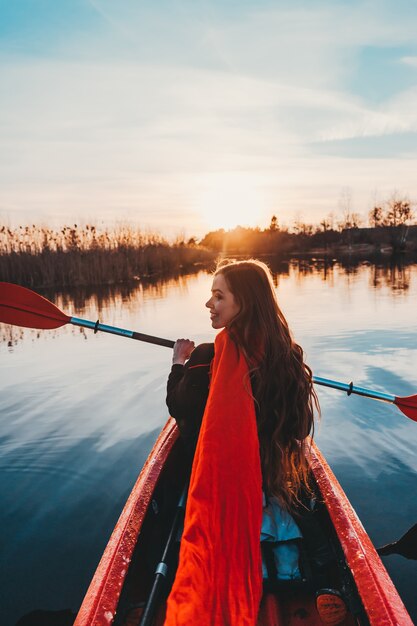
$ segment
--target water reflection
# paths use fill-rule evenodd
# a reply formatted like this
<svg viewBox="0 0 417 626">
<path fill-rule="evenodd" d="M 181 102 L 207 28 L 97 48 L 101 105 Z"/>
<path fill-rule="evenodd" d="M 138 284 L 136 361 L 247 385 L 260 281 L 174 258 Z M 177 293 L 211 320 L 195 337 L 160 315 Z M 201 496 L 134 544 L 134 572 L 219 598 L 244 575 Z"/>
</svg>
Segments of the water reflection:
<svg viewBox="0 0 417 626">
<path fill-rule="evenodd" d="M 400 293 L 409 289 L 414 266 L 410 265 L 405 265 L 402 263 L 398 262 L 396 263 L 392 263 L 386 266 L 374 266 L 372 281 L 372 287 L 377 289 L 383 286 L 389 286 L 393 293 Z"/>
<path fill-rule="evenodd" d="M 94 437 L 62 446 L 54 439 L 43 441 L 35 440 L 21 449 L 18 455 L 2 456 L 2 476 L 8 487 L 4 492 L 0 522 L 5 518 L 13 523 L 2 523 L 2 566 L 0 577 L 3 593 L 0 615 L 2 626 L 14 626 L 18 618 L 36 609 L 53 610 L 70 608 L 75 613 L 103 550 L 140 469 L 145 461 L 160 428 L 127 442 L 122 442 L 101 454 L 94 453 L 96 442 Z"/>
<path fill-rule="evenodd" d="M 5 599 L 0 618 L 1 626 L 14 626 L 19 616 L 34 609 L 77 609 L 127 495 L 167 415 L 164 398 L 171 357 L 169 349 L 67 326 L 51 332 L 0 326 L 0 500 L 0 528 L 4 566 L 0 572 L 0 583 Z M 415 316 L 417 292 L 417 265 L 376 266 L 365 263 L 347 267 L 338 262 L 295 260 L 277 263 L 270 259 L 279 300 L 296 339 L 306 351 L 308 361 L 317 375 L 401 395 L 411 395 L 417 391 L 417 352 Z M 317 441 L 375 543 L 381 545 L 395 539 L 417 521 L 417 505 L 413 497 L 417 476 L 417 425 L 399 412 L 396 407 L 322 388 L 318 389 L 323 417 L 317 432 Z M 198 342 L 214 340 L 206 306 L 212 278 L 203 270 L 192 275 L 160 281 L 61 293 L 43 293 L 68 314 L 172 339 L 186 335 Z M 388 557 L 386 564 L 416 622 L 417 614 L 415 591 L 415 563 Z"/>
<path fill-rule="evenodd" d="M 283 271 L 278 271 L 278 273 L 288 273 L 290 266 L 299 276 L 306 277 L 313 274 L 319 275 L 324 281 L 333 280 L 336 272 L 348 276 L 356 276 L 362 273 L 365 267 L 372 269 L 370 285 L 372 288 L 377 289 L 384 287 L 389 287 L 394 293 L 409 290 L 411 277 L 416 267 L 415 263 L 408 263 L 403 259 L 391 260 L 388 262 L 376 264 L 372 264 L 367 261 L 358 261 L 354 263 L 349 263 L 334 259 L 310 259 L 306 260 L 301 259 L 297 260 L 292 260 L 287 269 L 283 267 Z"/>
</svg>

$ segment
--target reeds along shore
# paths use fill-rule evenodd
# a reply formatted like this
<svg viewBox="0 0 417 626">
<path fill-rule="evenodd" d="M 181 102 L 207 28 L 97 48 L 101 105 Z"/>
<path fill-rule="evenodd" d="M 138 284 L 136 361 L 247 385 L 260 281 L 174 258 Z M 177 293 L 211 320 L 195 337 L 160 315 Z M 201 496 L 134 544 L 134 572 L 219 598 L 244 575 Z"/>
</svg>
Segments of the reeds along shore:
<svg viewBox="0 0 417 626">
<path fill-rule="evenodd" d="M 182 270 L 190 270 L 202 264 L 210 264 L 216 255 L 203 247 L 195 245 L 193 240 L 186 242 L 179 240 L 170 245 L 163 237 L 156 234 L 148 234 L 130 227 L 121 227 L 114 231 L 107 230 L 99 230 L 94 226 L 79 227 L 75 225 L 57 230 L 34 225 L 13 229 L 0 226 L 0 281 L 12 282 L 31 287 L 66 287 L 115 284 L 127 282 L 156 275 L 170 275 Z"/>
<path fill-rule="evenodd" d="M 413 261 L 417 260 L 417 225 L 378 226 L 370 228 L 353 227 L 336 230 L 331 228 L 303 229 L 294 232 L 279 228 L 274 217 L 268 229 L 238 227 L 229 231 L 219 230 L 208 233 L 198 245 L 193 238 L 186 242 L 180 239 L 170 244 L 161 235 L 145 233 L 130 226 L 119 227 L 115 230 L 99 230 L 94 226 L 80 227 L 76 225 L 55 230 L 34 225 L 12 229 L 0 225 L 0 281 L 13 282 L 30 287 L 55 288 L 119 284 L 152 277 L 171 276 L 187 271 L 191 272 L 202 265 L 212 266 L 218 255 L 234 256 L 238 255 L 259 257 L 265 255 L 286 259 L 297 257 L 306 258 L 333 258 L 351 261 L 362 259 L 378 262 L 382 258 L 401 256 Z"/>
</svg>

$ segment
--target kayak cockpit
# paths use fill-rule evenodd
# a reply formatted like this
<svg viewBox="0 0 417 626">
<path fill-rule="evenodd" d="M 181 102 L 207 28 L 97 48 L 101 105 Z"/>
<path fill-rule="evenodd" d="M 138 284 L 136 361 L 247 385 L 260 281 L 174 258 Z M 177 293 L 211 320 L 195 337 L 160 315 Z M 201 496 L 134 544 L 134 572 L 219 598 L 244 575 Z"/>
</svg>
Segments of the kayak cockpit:
<svg viewBox="0 0 417 626">
<path fill-rule="evenodd" d="M 132 561 L 121 593 L 114 621 L 115 626 L 140 626 L 151 593 L 157 569 L 173 526 L 173 520 L 178 511 L 178 503 L 187 480 L 187 469 L 182 444 L 179 439 L 174 445 L 156 486 L 132 557 Z M 297 580 L 283 581 L 265 579 L 264 584 L 264 592 L 259 613 L 258 626 L 278 626 L 304 624 L 323 626 L 316 610 L 315 592 L 319 585 L 318 581 L 314 580 L 314 569 L 310 562 L 308 551 L 301 541 L 300 546 L 300 560 L 301 578 Z M 328 538 L 328 553 L 327 558 L 333 565 L 329 585 L 342 591 L 351 613 L 343 624 L 369 624 L 358 595 L 353 579 L 344 561 L 342 551 L 335 541 L 335 534 L 325 507 L 320 505 L 316 513 Z M 163 626 L 166 600 L 174 579 L 178 561 L 181 527 L 176 532 L 175 542 L 168 554 L 166 576 L 157 592 L 158 598 L 152 612 L 153 618 L 148 622 L 154 626 Z"/>
<path fill-rule="evenodd" d="M 174 420 L 170 419 L 162 431 L 132 491 L 109 541 L 73 626 L 163 626 L 166 600 L 176 574 L 182 523 L 174 524 L 175 516 L 181 521 L 182 510 L 178 505 L 188 481 L 190 467 Z M 310 464 L 316 494 L 315 527 L 319 526 L 326 545 L 324 558 L 326 585 L 341 592 L 349 612 L 343 622 L 344 626 L 357 625 L 412 626 L 412 622 L 372 543 L 337 480 L 318 449 L 313 444 L 309 446 Z M 266 580 L 258 618 L 258 626 L 322 626 L 316 609 L 315 592 L 324 583 L 318 574 L 320 557 L 314 547 L 314 532 L 303 531 L 303 539 L 300 545 L 300 563 L 301 579 L 288 581 Z M 155 591 L 156 570 L 160 581 Z M 321 538 L 319 542 L 322 550 L 323 542 Z"/>
</svg>

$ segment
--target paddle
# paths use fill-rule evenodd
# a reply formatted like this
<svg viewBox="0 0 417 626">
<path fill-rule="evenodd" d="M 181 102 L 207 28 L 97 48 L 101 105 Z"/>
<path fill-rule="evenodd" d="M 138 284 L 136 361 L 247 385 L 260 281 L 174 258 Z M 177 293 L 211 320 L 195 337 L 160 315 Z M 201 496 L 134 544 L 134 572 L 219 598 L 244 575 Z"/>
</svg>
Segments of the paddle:
<svg viewBox="0 0 417 626">
<path fill-rule="evenodd" d="M 92 329 L 95 333 L 101 331 L 170 348 L 174 346 L 174 341 L 103 324 L 69 316 L 64 313 L 49 301 L 32 290 L 10 283 L 0 282 L 0 322 L 37 329 L 54 329 L 69 323 L 74 325 Z M 349 395 L 354 394 L 394 404 L 410 419 L 417 421 L 417 395 L 401 397 L 360 387 L 354 386 L 352 382 L 346 383 L 313 376 L 313 383 L 343 391 Z"/>
<path fill-rule="evenodd" d="M 398 540 L 392 543 L 383 546 L 377 549 L 378 554 L 382 556 L 393 554 L 397 554 L 403 556 L 408 559 L 412 559 L 417 560 L 417 524 L 415 524 Z"/>
<path fill-rule="evenodd" d="M 149 335 L 102 324 L 98 320 L 94 322 L 67 315 L 47 299 L 35 292 L 24 287 L 10 283 L 0 282 L 0 322 L 20 326 L 38 329 L 55 329 L 69 323 L 78 326 L 92 329 L 95 333 L 100 331 L 162 346 L 172 348 L 175 342 Z"/>
<path fill-rule="evenodd" d="M 178 531 L 184 518 L 188 487 L 188 481 L 179 500 L 167 541 L 165 545 L 161 559 L 156 568 L 153 582 L 151 590 L 138 626 L 150 626 L 154 623 L 154 618 L 160 596 L 166 584 L 167 580 L 171 574 L 172 564 L 172 552 L 177 540 Z"/>
<path fill-rule="evenodd" d="M 394 404 L 409 418 L 417 422 L 417 395 L 415 395 L 404 397 L 400 397 L 390 394 L 356 386 L 354 386 L 352 382 L 346 383 L 323 378 L 317 376 L 313 376 L 313 382 L 316 384 L 332 388 L 346 392 L 348 396 L 354 394 Z"/>
</svg>

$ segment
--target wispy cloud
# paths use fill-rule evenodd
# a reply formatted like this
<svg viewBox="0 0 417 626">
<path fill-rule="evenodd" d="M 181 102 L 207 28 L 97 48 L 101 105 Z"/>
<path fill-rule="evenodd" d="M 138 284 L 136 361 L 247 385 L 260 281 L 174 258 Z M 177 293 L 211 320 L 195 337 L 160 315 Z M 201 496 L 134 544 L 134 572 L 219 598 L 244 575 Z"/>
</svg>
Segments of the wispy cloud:
<svg viewBox="0 0 417 626">
<path fill-rule="evenodd" d="M 223 4 L 173 2 L 152 5 L 128 1 L 88 0 L 87 5 L 96 17 L 88 15 L 88 28 L 68 27 L 64 38 L 52 38 L 51 49 L 36 55 L 23 47 L 11 53 L 9 44 L 2 56 L 0 147 L 2 152 L 0 210 L 12 214 L 19 209 L 33 215 L 62 214 L 131 215 L 144 223 L 172 231 L 182 211 L 191 230 L 202 230 L 200 189 L 229 175 L 231 180 L 238 180 L 241 171 L 262 195 L 258 221 L 267 221 L 270 212 L 278 207 L 289 217 L 298 210 L 315 218 L 336 207 L 341 187 L 351 186 L 358 210 L 367 210 L 372 190 L 402 188 L 411 195 L 417 192 L 414 173 L 417 159 L 409 141 L 404 154 L 398 149 L 399 137 L 417 131 L 417 89 L 413 80 L 417 49 L 415 42 L 417 14 L 406 15 L 391 2 L 374 1 L 305 3 L 243 4 L 241 9 L 227 12 Z M 372 64 L 383 75 L 371 98 L 362 85 L 369 75 L 363 72 L 363 49 L 373 49 Z M 378 94 L 378 89 L 400 66 L 409 68 L 396 92 Z M 370 157 L 376 145 L 363 142 L 385 136 L 385 159 Z M 396 136 L 393 145 L 393 158 L 389 158 L 389 137 Z M 389 54 L 378 56 L 378 50 L 389 50 Z"/>
<path fill-rule="evenodd" d="M 407 57 L 403 57 L 401 60 L 404 64 L 409 65 L 413 67 L 417 67 L 417 56 L 405 56 Z"/>
</svg>

